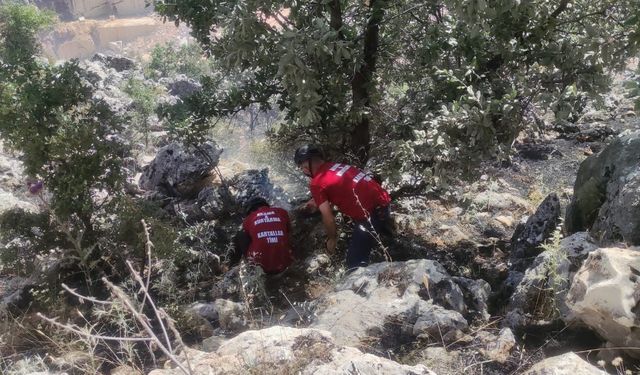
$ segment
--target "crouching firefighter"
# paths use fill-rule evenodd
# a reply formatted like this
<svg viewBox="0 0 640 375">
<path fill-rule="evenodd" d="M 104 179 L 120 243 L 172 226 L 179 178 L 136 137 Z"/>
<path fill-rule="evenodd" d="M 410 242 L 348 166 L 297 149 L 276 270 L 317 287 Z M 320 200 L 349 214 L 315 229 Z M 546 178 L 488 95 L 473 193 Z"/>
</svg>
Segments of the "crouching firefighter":
<svg viewBox="0 0 640 375">
<path fill-rule="evenodd" d="M 369 175 L 354 166 L 325 161 L 321 151 L 318 147 L 311 145 L 306 145 L 297 149 L 294 156 L 294 161 L 298 167 L 305 175 L 311 178 L 310 187 L 312 199 L 308 204 L 309 208 L 320 211 L 327 236 L 326 247 L 328 253 L 333 254 L 336 248 L 337 240 L 337 229 L 332 205 L 336 206 L 341 213 L 351 218 L 354 223 L 353 233 L 349 243 L 346 258 L 346 264 L 349 269 L 369 265 L 371 251 L 378 242 L 380 238 L 379 234 L 392 235 L 389 205 L 391 200 L 387 191 Z"/>
<path fill-rule="evenodd" d="M 284 209 L 270 206 L 266 200 L 260 197 L 254 197 L 249 200 L 245 207 L 245 218 L 242 225 L 242 230 L 237 241 L 235 260 L 239 260 L 243 255 L 248 262 L 261 267 L 266 274 L 277 274 L 282 272 L 293 263 L 294 258 L 289 239 L 290 229 L 290 221 L 288 213 Z"/>
</svg>

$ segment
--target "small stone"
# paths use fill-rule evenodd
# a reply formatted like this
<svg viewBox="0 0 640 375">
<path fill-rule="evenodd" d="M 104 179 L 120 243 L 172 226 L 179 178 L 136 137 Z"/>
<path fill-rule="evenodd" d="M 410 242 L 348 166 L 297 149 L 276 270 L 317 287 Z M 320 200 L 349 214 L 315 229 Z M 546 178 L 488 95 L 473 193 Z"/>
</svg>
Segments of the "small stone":
<svg viewBox="0 0 640 375">
<path fill-rule="evenodd" d="M 513 226 L 515 221 L 513 217 L 511 216 L 500 215 L 495 218 L 495 220 L 509 228 Z"/>
</svg>

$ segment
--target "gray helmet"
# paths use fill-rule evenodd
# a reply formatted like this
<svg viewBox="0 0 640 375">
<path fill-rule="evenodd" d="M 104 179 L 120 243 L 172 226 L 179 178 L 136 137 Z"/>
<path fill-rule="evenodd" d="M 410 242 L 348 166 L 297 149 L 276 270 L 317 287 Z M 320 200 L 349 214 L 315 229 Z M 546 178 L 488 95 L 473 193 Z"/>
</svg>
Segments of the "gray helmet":
<svg viewBox="0 0 640 375">
<path fill-rule="evenodd" d="M 307 144 L 298 148 L 295 152 L 294 157 L 294 161 L 297 166 L 304 162 L 310 160 L 315 157 L 323 158 L 322 152 L 318 146 Z"/>
</svg>

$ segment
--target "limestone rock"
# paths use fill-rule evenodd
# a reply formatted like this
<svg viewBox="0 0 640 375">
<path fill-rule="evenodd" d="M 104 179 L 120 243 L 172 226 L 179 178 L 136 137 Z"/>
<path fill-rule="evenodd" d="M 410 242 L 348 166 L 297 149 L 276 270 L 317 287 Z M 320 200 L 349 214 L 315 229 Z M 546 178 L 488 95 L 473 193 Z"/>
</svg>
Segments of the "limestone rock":
<svg viewBox="0 0 640 375">
<path fill-rule="evenodd" d="M 413 334 L 417 337 L 428 337 L 437 342 L 443 342 L 446 344 L 452 343 L 462 337 L 468 328 L 468 323 L 461 314 L 455 311 L 447 310 L 440 306 L 436 305 L 423 303 L 419 305 L 418 314 L 420 315 L 413 326 Z"/>
<path fill-rule="evenodd" d="M 468 323 L 460 313 L 437 305 L 436 299 L 430 300 L 435 294 L 443 294 L 437 290 L 446 285 L 457 291 L 454 304 L 464 311 L 476 302 L 466 298 L 465 293 L 460 293 L 461 289 L 451 278 L 438 262 L 422 259 L 403 262 L 379 263 L 355 270 L 336 286 L 336 290 L 319 300 L 313 327 L 330 331 L 337 342 L 342 345 L 359 345 L 361 340 L 373 337 L 384 338 L 380 345 L 384 347 L 391 347 L 404 338 L 414 339 L 416 335 L 433 335 L 439 323 L 447 339 L 456 337 L 467 328 Z M 460 297 L 464 303 L 464 307 L 459 305 Z M 438 332 L 437 341 L 441 340 Z"/>
<path fill-rule="evenodd" d="M 574 195 L 571 203 L 567 209 L 565 224 L 567 231 L 571 233 L 590 229 L 594 237 L 607 241 L 616 241 L 623 240 L 635 245 L 640 244 L 640 180 L 640 131 L 623 134 L 617 138 L 601 152 L 586 159 L 580 166 L 574 187 Z"/>
<path fill-rule="evenodd" d="M 347 373 L 391 375 L 435 375 L 424 365 L 409 366 L 402 365 L 388 359 L 364 353 L 357 349 L 336 344 L 329 332 L 313 329 L 300 329 L 278 326 L 256 331 L 246 331 L 222 344 L 215 353 L 206 353 L 193 350 L 186 351 L 195 374 L 271 373 L 275 370 L 279 373 L 293 373 L 307 375 L 327 375 Z M 162 369 L 152 371 L 149 375 L 172 375 L 181 373 L 179 369 Z"/>
<path fill-rule="evenodd" d="M 207 186 L 198 193 L 197 202 L 197 206 L 202 214 L 203 218 L 211 220 L 215 219 L 222 215 L 229 206 L 229 195 L 227 190 L 221 186 Z"/>
<path fill-rule="evenodd" d="M 567 313 L 565 298 L 573 276 L 589 253 L 597 249 L 593 239 L 586 232 L 580 232 L 561 240 L 559 248 L 555 251 L 546 251 L 537 256 L 532 264 L 520 278 L 516 284 L 514 291 L 509 300 L 507 317 L 504 322 L 511 327 L 519 327 L 530 324 L 536 321 L 549 321 Z"/>
<path fill-rule="evenodd" d="M 99 53 L 93 56 L 91 60 L 96 61 L 102 63 L 105 67 L 114 69 L 115 71 L 120 72 L 133 69 L 135 66 L 135 60 L 122 56 L 112 56 Z"/>
<path fill-rule="evenodd" d="M 475 341 L 479 342 L 480 346 L 479 352 L 489 359 L 501 363 L 505 363 L 508 359 L 513 349 L 516 345 L 516 341 L 512 331 L 508 328 L 503 328 L 497 336 L 482 330 L 477 336 Z"/>
<path fill-rule="evenodd" d="M 213 352 L 217 351 L 224 342 L 224 338 L 217 336 L 212 336 L 202 341 L 201 346 L 202 350 L 206 352 Z"/>
<path fill-rule="evenodd" d="M 19 198 L 15 195 L 11 193 L 0 190 L 0 214 L 5 212 L 11 209 L 19 209 L 24 210 L 30 212 L 36 212 L 38 211 L 37 207 L 33 204 L 25 200 Z"/>
<path fill-rule="evenodd" d="M 160 28 L 161 24 L 152 17 L 146 17 L 142 18 L 119 19 L 96 25 L 94 31 L 96 39 L 100 45 L 99 47 L 106 46 L 111 42 L 124 41 L 131 41 L 137 38 L 151 34 Z"/>
<path fill-rule="evenodd" d="M 181 99 L 184 99 L 200 91 L 202 87 L 200 83 L 190 78 L 183 74 L 179 74 L 172 78 L 164 78 L 160 79 L 159 83 L 163 85 L 167 88 L 169 94 L 177 97 Z"/>
<path fill-rule="evenodd" d="M 244 328 L 248 325 L 244 312 L 244 306 L 239 303 L 223 299 L 217 299 L 214 303 L 216 312 L 217 312 L 219 324 L 222 329 L 229 331 L 237 331 Z"/>
<path fill-rule="evenodd" d="M 531 367 L 524 375 L 606 375 L 607 373 L 590 364 L 574 353 L 570 352 L 565 354 L 545 359 Z"/>
<path fill-rule="evenodd" d="M 467 319 L 471 318 L 472 319 L 477 318 L 481 320 L 487 320 L 491 317 L 488 311 L 488 301 L 491 294 L 491 288 L 488 282 L 481 279 L 476 280 L 460 277 L 452 277 L 452 279 L 458 286 L 462 292 L 466 308 L 464 313 L 462 313 Z"/>
<path fill-rule="evenodd" d="M 231 192 L 237 204 L 242 207 L 253 197 L 257 196 L 262 197 L 271 203 L 275 203 L 276 197 L 276 190 L 268 175 L 269 172 L 267 168 L 259 170 L 253 169 L 242 172 L 234 176 L 230 182 L 231 188 Z"/>
<path fill-rule="evenodd" d="M 211 322 L 218 320 L 218 313 L 215 304 L 211 303 L 205 303 L 197 302 L 189 306 L 189 310 L 201 317 Z"/>
<path fill-rule="evenodd" d="M 640 347 L 640 317 L 637 312 L 640 305 L 640 248 L 635 248 L 602 248 L 591 253 L 576 275 L 566 298 L 569 311 L 565 320 L 582 322 L 595 331 L 606 340 L 619 347 Z M 640 357 L 637 351 L 629 351 L 630 356 Z"/>
<path fill-rule="evenodd" d="M 478 207 L 486 210 L 486 211 L 498 209 L 507 209 L 512 210 L 516 208 L 521 208 L 526 209 L 530 207 L 530 204 L 525 200 L 511 193 L 502 193 L 488 190 L 473 195 L 471 199 L 474 204 Z"/>
<path fill-rule="evenodd" d="M 539 254 L 541 250 L 539 247 L 552 233 L 558 223 L 560 216 L 560 203 L 557 194 L 553 193 L 547 196 L 537 209 L 535 213 L 527 219 L 526 223 L 518 225 L 512 237 L 511 260 L 516 269 L 522 271 L 535 256 Z"/>
<path fill-rule="evenodd" d="M 443 347 L 428 347 L 415 354 L 419 363 L 423 364 L 430 369 L 439 375 L 456 375 L 460 374 L 460 367 L 465 367 L 463 357 L 460 352 L 453 350 L 448 350 Z"/>
<path fill-rule="evenodd" d="M 214 142 L 207 142 L 196 148 L 183 146 L 174 142 L 159 150 L 153 161 L 145 167 L 139 181 L 140 188 L 150 191 L 158 190 L 170 196 L 188 196 L 196 194 L 203 188 L 202 184 L 211 171 L 218 163 L 222 150 Z"/>
</svg>

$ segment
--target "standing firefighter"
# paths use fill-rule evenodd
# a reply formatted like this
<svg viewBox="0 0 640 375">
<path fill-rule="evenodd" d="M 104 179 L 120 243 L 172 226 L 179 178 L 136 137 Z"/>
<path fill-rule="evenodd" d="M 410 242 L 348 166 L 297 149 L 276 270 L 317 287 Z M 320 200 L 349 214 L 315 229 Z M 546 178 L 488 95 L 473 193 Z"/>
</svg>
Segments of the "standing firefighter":
<svg viewBox="0 0 640 375">
<path fill-rule="evenodd" d="M 293 263 L 293 256 L 289 241 L 290 221 L 288 214 L 284 209 L 270 206 L 265 199 L 258 197 L 251 198 L 245 208 L 246 217 L 243 222 L 242 231 L 238 248 L 239 252 L 238 257 L 244 255 L 249 262 L 260 266 L 266 274 L 273 274 L 282 272 Z"/>
<path fill-rule="evenodd" d="M 354 220 L 354 226 L 346 257 L 346 262 L 349 269 L 368 265 L 371 251 L 380 237 L 376 234 L 388 232 L 390 220 L 390 195 L 370 176 L 353 166 L 325 161 L 319 148 L 311 145 L 305 145 L 295 151 L 294 161 L 304 174 L 311 178 L 310 189 L 313 199 L 309 202 L 311 207 L 316 207 L 320 211 L 327 236 L 326 247 L 329 254 L 335 253 L 337 239 L 337 229 L 332 208 L 332 204 L 336 206 L 340 212 Z"/>
</svg>

